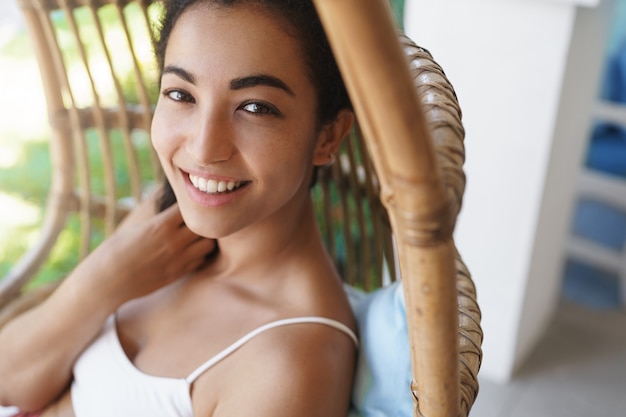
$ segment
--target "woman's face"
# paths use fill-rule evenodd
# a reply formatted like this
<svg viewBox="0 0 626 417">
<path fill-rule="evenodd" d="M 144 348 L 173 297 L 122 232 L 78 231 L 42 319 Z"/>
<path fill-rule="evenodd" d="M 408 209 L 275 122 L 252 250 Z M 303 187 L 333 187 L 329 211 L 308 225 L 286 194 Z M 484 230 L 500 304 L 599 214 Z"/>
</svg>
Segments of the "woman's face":
<svg viewBox="0 0 626 417">
<path fill-rule="evenodd" d="M 219 238 L 232 234 L 254 224 L 279 224 L 301 211 L 301 204 L 307 196 L 313 165 L 328 162 L 325 129 L 316 127 L 316 93 L 307 73 L 297 39 L 284 32 L 284 23 L 263 10 L 249 6 L 219 8 L 201 3 L 191 7 L 181 15 L 170 36 L 165 55 L 161 90 L 152 125 L 152 141 L 179 203 L 186 224 L 195 232 L 206 237 Z"/>
</svg>

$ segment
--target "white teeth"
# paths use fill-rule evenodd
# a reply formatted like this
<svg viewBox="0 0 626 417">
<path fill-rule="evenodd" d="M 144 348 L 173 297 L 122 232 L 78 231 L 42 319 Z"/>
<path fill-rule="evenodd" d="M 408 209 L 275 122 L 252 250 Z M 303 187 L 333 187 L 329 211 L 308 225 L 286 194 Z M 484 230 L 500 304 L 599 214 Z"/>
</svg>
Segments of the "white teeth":
<svg viewBox="0 0 626 417">
<path fill-rule="evenodd" d="M 218 182 L 214 180 L 210 179 L 208 180 L 207 181 L 206 192 L 209 193 L 216 193 L 218 188 L 217 186 Z"/>
<path fill-rule="evenodd" d="M 203 178 L 199 178 L 198 180 L 198 184 L 197 189 L 198 187 L 201 191 L 206 192 L 207 190 L 207 180 Z"/>
<path fill-rule="evenodd" d="M 198 189 L 203 192 L 212 194 L 225 192 L 227 191 L 231 191 L 237 188 L 242 184 L 238 181 L 219 181 L 212 179 L 208 179 L 201 177 L 195 175 L 189 174 L 189 178 L 194 187 Z"/>
</svg>

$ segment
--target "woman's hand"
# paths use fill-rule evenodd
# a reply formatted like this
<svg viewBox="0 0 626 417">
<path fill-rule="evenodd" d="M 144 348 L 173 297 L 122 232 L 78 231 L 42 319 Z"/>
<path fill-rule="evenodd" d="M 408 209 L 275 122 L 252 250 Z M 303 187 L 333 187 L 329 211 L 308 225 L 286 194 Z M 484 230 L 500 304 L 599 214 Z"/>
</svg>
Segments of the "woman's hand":
<svg viewBox="0 0 626 417">
<path fill-rule="evenodd" d="M 79 355 L 98 334 L 107 318 L 124 302 L 150 293 L 182 277 L 200 267 L 216 246 L 215 241 L 197 236 L 184 225 L 179 209 L 175 205 L 156 215 L 149 201 L 141 204 L 117 230 L 90 255 L 68 276 L 51 296 L 38 306 L 7 323 L 0 331 L 0 404 L 17 406 L 23 410 L 42 410 L 62 393 L 71 381 L 73 364 Z"/>
<path fill-rule="evenodd" d="M 90 279 L 96 293 L 112 302 L 116 307 L 129 300 L 149 294 L 196 270 L 206 262 L 207 258 L 216 248 L 215 240 L 199 237 L 186 227 L 177 203 L 164 211 L 144 220 L 125 225 L 104 242 L 78 267 L 82 269 L 81 279 Z"/>
</svg>

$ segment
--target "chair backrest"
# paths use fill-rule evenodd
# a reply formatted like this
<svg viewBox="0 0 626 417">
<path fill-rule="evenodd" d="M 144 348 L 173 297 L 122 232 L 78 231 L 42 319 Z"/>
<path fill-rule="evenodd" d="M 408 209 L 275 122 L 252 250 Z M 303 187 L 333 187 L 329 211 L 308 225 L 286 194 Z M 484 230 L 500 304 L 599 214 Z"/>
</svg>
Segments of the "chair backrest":
<svg viewBox="0 0 626 417">
<path fill-rule="evenodd" d="M 0 284 L 0 305 L 27 283 L 48 257 L 60 233 L 70 221 L 80 223 L 80 259 L 111 232 L 148 186 L 160 178 L 160 168 L 149 141 L 149 133 L 156 93 L 157 70 L 151 49 L 152 35 L 150 23 L 158 10 L 157 5 L 144 1 L 85 1 L 66 0 L 50 1 L 26 0 L 19 2 L 40 69 L 47 106 L 51 133 L 49 146 L 52 169 L 52 179 L 41 239 L 8 274 Z"/>
<path fill-rule="evenodd" d="M 105 236 L 111 232 L 127 212 L 149 189 L 162 180 L 162 174 L 149 142 L 150 125 L 157 94 L 157 66 L 151 50 L 153 38 L 150 28 L 160 9 L 159 0 L 19 0 L 29 34 L 34 46 L 44 85 L 51 127 L 50 149 L 53 175 L 41 240 L 19 262 L 0 283 L 0 309 L 13 300 L 46 260 L 60 233 L 74 216 L 81 224 L 81 257 L 85 256 Z M 317 184 L 312 191 L 323 236 L 340 272 L 348 283 L 369 290 L 382 286 L 383 275 L 396 279 L 392 224 L 398 240 L 402 265 L 404 237 L 416 214 L 418 223 L 422 221 L 420 209 L 406 213 L 405 223 L 390 220 L 379 196 L 383 187 L 383 201 L 393 194 L 384 193 L 390 177 L 377 177 L 374 167 L 381 172 L 380 157 L 370 143 L 366 147 L 360 130 L 356 129 L 342 146 L 336 163 L 319 171 Z M 449 156 L 439 169 L 433 165 L 433 173 L 445 172 L 447 182 L 452 178 L 457 185 L 449 189 L 451 218 L 445 232 L 451 233 L 463 190 L 463 130 L 455 94 L 443 72 L 427 51 L 415 46 L 406 38 L 402 38 L 421 100 L 428 103 L 425 116 L 433 133 L 436 151 Z M 454 311 L 452 350 L 460 359 L 455 361 L 461 391 L 459 415 L 467 415 L 476 395 L 482 336 L 479 324 L 480 316 L 472 280 L 452 244 L 446 254 L 452 266 L 459 297 L 452 300 Z M 438 384 L 418 377 L 413 393 L 423 401 L 423 384 Z M 407 311 L 415 310 L 412 298 L 407 296 Z M 10 313 L 0 314 L 0 326 Z M 409 320 L 411 332 L 418 324 Z M 414 333 L 413 342 L 423 335 Z M 402 272 L 405 281 L 411 277 Z M 381 273 L 385 267 L 390 274 Z"/>
</svg>

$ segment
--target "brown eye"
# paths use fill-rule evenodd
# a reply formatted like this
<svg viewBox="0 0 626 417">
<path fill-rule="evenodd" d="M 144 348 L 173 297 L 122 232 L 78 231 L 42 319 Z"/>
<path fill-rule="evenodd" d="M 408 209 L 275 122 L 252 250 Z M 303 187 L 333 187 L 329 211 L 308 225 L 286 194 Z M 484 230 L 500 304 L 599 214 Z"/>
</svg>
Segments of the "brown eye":
<svg viewBox="0 0 626 417">
<path fill-rule="evenodd" d="M 177 102 L 194 103 L 195 101 L 193 97 L 189 94 L 183 91 L 179 90 L 171 89 L 173 90 L 167 90 L 163 92 L 163 95 L 171 100 Z"/>
<path fill-rule="evenodd" d="M 281 115 L 277 108 L 265 102 L 253 101 L 255 102 L 249 102 L 242 105 L 241 109 L 249 113 L 260 115 L 266 115 L 264 114 L 275 115 Z"/>
</svg>

